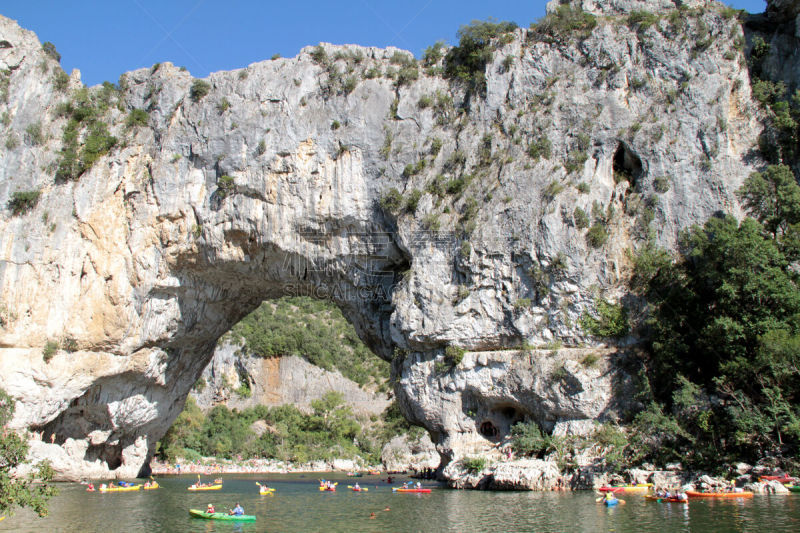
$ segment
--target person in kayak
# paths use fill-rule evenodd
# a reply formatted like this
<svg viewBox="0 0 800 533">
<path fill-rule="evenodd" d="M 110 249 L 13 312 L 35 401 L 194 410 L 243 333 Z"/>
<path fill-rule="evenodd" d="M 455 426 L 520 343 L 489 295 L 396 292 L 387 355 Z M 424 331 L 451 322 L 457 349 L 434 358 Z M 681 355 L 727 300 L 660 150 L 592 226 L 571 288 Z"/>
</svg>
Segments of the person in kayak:
<svg viewBox="0 0 800 533">
<path fill-rule="evenodd" d="M 358 483 L 359 482 L 356 482 L 353 488 L 357 491 L 360 491 L 361 489 L 361 488 Z"/>
<path fill-rule="evenodd" d="M 240 516 L 244 514 L 244 510 L 243 509 L 237 501 L 236 505 L 233 510 L 231 510 L 229 514 L 236 516 Z"/>
<path fill-rule="evenodd" d="M 210 514 L 214 514 L 215 513 L 215 509 L 212 503 L 209 503 L 207 506 L 206 513 Z"/>
<path fill-rule="evenodd" d="M 605 500 L 608 502 L 612 502 L 617 500 L 617 499 L 613 492 L 606 492 L 605 496 Z"/>
</svg>

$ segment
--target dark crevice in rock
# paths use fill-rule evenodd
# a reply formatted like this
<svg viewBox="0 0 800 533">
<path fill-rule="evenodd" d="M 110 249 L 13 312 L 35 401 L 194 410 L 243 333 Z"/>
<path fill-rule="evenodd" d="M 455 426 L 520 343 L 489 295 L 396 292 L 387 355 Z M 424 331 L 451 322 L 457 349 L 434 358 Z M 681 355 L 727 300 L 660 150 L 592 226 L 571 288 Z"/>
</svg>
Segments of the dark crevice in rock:
<svg viewBox="0 0 800 533">
<path fill-rule="evenodd" d="M 620 142 L 614 154 L 613 161 L 613 170 L 616 182 L 625 180 L 629 182 L 634 189 L 643 173 L 643 167 L 641 159 L 624 143 Z"/>
</svg>

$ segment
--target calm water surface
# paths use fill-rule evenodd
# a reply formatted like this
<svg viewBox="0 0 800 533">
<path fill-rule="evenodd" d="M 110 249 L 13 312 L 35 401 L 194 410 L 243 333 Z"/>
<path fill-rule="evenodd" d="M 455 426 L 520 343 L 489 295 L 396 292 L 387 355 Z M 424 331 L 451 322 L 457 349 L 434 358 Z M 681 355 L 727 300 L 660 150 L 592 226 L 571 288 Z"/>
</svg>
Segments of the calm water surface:
<svg viewBox="0 0 800 533">
<path fill-rule="evenodd" d="M 81 485 L 60 484 L 60 494 L 51 501 L 49 518 L 39 519 L 26 511 L 0 522 L 0 531 L 51 532 L 232 532 L 241 533 L 270 532 L 526 532 L 610 532 L 642 531 L 674 532 L 797 531 L 800 526 L 800 494 L 780 496 L 758 496 L 748 501 L 693 501 L 688 505 L 650 503 L 635 495 L 626 496 L 627 505 L 609 509 L 595 503 L 595 495 L 589 492 L 559 493 L 454 491 L 426 483 L 435 489 L 431 494 L 393 494 L 388 485 L 375 477 L 363 477 L 358 482 L 369 492 L 355 493 L 345 489 L 354 480 L 339 476 L 339 490 L 334 493 L 317 491 L 316 475 L 226 476 L 222 491 L 194 493 L 185 490 L 196 478 L 192 476 L 159 477 L 160 490 L 129 493 L 87 493 Z M 257 515 L 257 522 L 237 524 L 196 519 L 189 516 L 188 508 L 204 509 L 208 503 L 214 503 L 218 510 L 233 507 L 238 500 L 247 513 Z M 266 482 L 277 489 L 275 496 L 259 496 L 255 481 Z M 369 519 L 371 511 L 376 513 L 376 519 Z"/>
</svg>

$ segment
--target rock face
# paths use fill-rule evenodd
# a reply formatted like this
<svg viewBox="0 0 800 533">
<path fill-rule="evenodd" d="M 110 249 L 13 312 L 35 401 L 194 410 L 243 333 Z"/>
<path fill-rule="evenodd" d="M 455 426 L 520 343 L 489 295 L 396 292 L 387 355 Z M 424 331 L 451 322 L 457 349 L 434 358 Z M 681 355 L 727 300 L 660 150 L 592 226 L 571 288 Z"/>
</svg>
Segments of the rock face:
<svg viewBox="0 0 800 533">
<path fill-rule="evenodd" d="M 409 471 L 418 472 L 428 469 L 436 469 L 440 463 L 440 458 L 432 441 L 427 433 L 418 438 L 413 438 L 406 434 L 395 437 L 383 447 L 381 454 L 381 462 L 385 470 L 389 472 Z"/>
<path fill-rule="evenodd" d="M 200 392 L 196 389 L 191 393 L 200 408 L 208 409 L 219 403 L 224 403 L 230 408 L 242 409 L 259 405 L 276 406 L 290 403 L 303 410 L 311 411 L 311 402 L 330 392 L 341 393 L 345 403 L 357 414 L 370 415 L 380 415 L 390 403 L 385 394 L 365 390 L 336 371 L 331 372 L 318 367 L 297 356 L 274 358 L 258 358 L 240 354 L 240 346 L 226 342 L 216 347 L 210 363 L 201 376 L 206 385 Z M 250 391 L 250 397 L 244 397 L 235 393 L 245 381 Z"/>
<path fill-rule="evenodd" d="M 606 15 L 586 40 L 547 38 L 519 29 L 486 66 L 485 95 L 424 70 L 396 72 L 411 56 L 400 50 L 325 45 L 305 49 L 295 58 L 261 62 L 238 71 L 211 74 L 206 91 L 190 74 L 167 63 L 127 74 L 115 104 L 103 109 L 103 120 L 119 142 L 76 180 L 54 181 L 71 89 L 81 87 L 77 71 L 69 81 L 53 79 L 58 69 L 33 34 L 0 16 L 0 54 L 3 145 L 0 149 L 0 201 L 4 207 L 16 191 L 41 191 L 37 205 L 16 216 L 7 208 L 0 219 L 0 385 L 19 400 L 12 427 L 45 434 L 37 455 L 67 454 L 61 475 L 134 475 L 141 469 L 210 359 L 217 339 L 264 299 L 299 293 L 334 300 L 376 354 L 395 361 L 396 393 L 406 414 L 426 427 L 447 459 L 490 444 L 516 419 L 527 417 L 557 431 L 587 431 L 593 420 L 615 419 L 623 407 L 628 378 L 616 365 L 635 338 L 608 348 L 580 328 L 581 315 L 592 313 L 598 296 L 615 301 L 623 295 L 630 250 L 649 232 L 659 245 L 673 247 L 679 230 L 721 211 L 741 215 L 734 192 L 761 163 L 753 154 L 760 128 L 745 63 L 732 41 L 743 33 L 736 20 L 720 16 L 721 4 L 703 2 L 681 32 L 664 21 L 645 29 L 629 27 L 620 16 L 627 2 L 594 2 Z M 522 344 L 540 346 L 557 341 L 571 348 L 582 344 L 600 353 L 598 367 L 582 364 L 576 352 L 514 354 Z M 608 242 L 590 244 L 574 208 L 579 207 L 608 232 Z M 436 371 L 449 344 L 471 351 L 454 370 Z M 404 207 L 388 214 L 377 205 L 393 187 L 402 193 Z M 124 124 L 133 108 L 148 111 L 147 125 Z M 696 47 L 701 26 L 712 39 Z"/>
</svg>

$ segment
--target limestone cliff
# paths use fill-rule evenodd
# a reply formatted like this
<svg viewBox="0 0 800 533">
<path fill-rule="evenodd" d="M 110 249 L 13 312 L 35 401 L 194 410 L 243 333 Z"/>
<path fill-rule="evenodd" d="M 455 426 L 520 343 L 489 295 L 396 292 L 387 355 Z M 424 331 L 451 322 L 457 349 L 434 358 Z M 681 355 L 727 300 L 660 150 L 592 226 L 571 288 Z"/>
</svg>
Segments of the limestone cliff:
<svg viewBox="0 0 800 533">
<path fill-rule="evenodd" d="M 556 431 L 584 431 L 591 421 L 617 418 L 631 382 L 619 364 L 632 337 L 610 347 L 581 330 L 580 316 L 593 313 L 598 296 L 613 301 L 624 295 L 628 251 L 649 234 L 662 246 L 673 247 L 679 230 L 721 211 L 741 215 L 734 193 L 748 174 L 762 164 L 754 150 L 761 127 L 758 107 L 751 100 L 740 21 L 723 15 L 721 3 L 699 2 L 673 26 L 666 10 L 652 26 L 631 24 L 624 14 L 645 2 L 592 2 L 597 25 L 584 36 L 520 29 L 499 44 L 485 70 L 485 92 L 442 77 L 440 59 L 421 67 L 403 50 L 326 45 L 304 49 L 296 58 L 260 62 L 237 71 L 215 73 L 201 83 L 170 63 L 128 73 L 119 84 L 80 92 L 79 72 L 66 79 L 33 34 L 0 16 L 0 94 L 3 144 L 0 148 L 0 204 L 9 205 L 0 218 L 0 385 L 19 400 L 13 427 L 45 434 L 35 453 L 52 458 L 63 475 L 136 475 L 209 361 L 217 339 L 263 300 L 296 293 L 334 300 L 376 354 L 394 360 L 395 392 L 406 414 L 427 428 L 447 459 L 493 442 L 517 419 L 532 419 Z M 444 354 L 450 344 L 469 351 L 460 362 Z M 556 342 L 566 346 L 552 357 L 526 346 L 557 348 Z M 40 191 L 32 202 L 13 194 Z M 597 354 L 585 365 L 588 348 Z"/>
<path fill-rule="evenodd" d="M 224 404 L 230 408 L 242 409 L 258 405 L 277 406 L 289 403 L 305 411 L 311 411 L 311 402 L 321 398 L 328 392 L 340 393 L 345 403 L 358 415 L 380 415 L 390 403 L 386 394 L 360 387 L 337 371 L 328 371 L 316 366 L 297 356 L 263 359 L 242 354 L 238 345 L 225 342 L 217 346 L 211 361 L 202 374 L 202 385 L 194 387 L 192 394 L 200 408 L 208 409 L 218 404 Z M 244 386 L 248 394 L 244 395 L 236 392 Z"/>
</svg>

